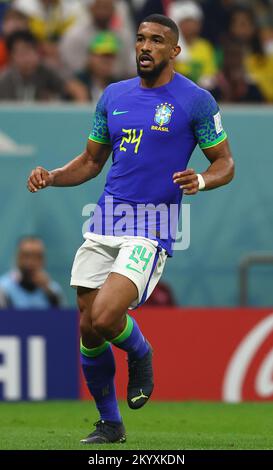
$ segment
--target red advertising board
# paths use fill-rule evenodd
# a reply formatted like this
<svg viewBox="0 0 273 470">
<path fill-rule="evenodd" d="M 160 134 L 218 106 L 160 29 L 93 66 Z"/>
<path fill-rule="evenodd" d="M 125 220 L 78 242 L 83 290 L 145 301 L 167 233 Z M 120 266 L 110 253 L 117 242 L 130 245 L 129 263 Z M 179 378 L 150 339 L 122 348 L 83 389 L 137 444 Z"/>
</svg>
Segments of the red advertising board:
<svg viewBox="0 0 273 470">
<path fill-rule="evenodd" d="M 134 312 L 135 317 L 154 349 L 155 388 L 152 399 L 161 400 L 218 400 L 232 402 L 238 402 L 246 400 L 273 400 L 273 309 L 257 308 L 153 308 L 143 307 Z M 118 398 L 126 398 L 127 376 L 127 367 L 126 354 L 114 348 L 117 362 L 117 370 L 116 381 Z M 81 394 L 84 399 L 89 396 L 83 383 Z"/>
</svg>

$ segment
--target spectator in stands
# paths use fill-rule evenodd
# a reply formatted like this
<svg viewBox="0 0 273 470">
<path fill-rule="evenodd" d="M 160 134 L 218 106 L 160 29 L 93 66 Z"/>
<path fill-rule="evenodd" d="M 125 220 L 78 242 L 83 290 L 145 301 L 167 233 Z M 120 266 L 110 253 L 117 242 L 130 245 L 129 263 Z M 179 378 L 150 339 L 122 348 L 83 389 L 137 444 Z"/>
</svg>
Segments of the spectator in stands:
<svg viewBox="0 0 273 470">
<path fill-rule="evenodd" d="M 176 305 L 172 291 L 169 285 L 168 284 L 163 282 L 164 281 L 159 281 L 152 293 L 146 302 L 145 301 L 145 306 L 174 306 Z"/>
<path fill-rule="evenodd" d="M 45 63 L 61 71 L 62 67 L 59 51 L 59 41 L 62 35 L 78 20 L 84 20 L 83 16 L 84 10 L 81 0 L 15 0 L 14 5 L 17 9 L 25 14 L 29 19 L 30 28 L 35 37 L 39 40 L 41 52 Z"/>
<path fill-rule="evenodd" d="M 10 66 L 0 74 L 0 100 L 13 100 L 32 101 L 36 100 L 45 101 L 64 98 L 66 97 L 78 101 L 87 101 L 87 92 L 85 88 L 79 81 L 73 80 L 64 80 L 53 70 L 43 64 L 39 56 L 38 44 L 32 33 L 27 32 L 17 32 L 8 37 L 7 44 L 10 55 Z"/>
<path fill-rule="evenodd" d="M 8 53 L 6 43 L 7 37 L 15 32 L 20 31 L 27 31 L 29 28 L 28 22 L 28 18 L 22 13 L 12 8 L 7 9 L 4 15 L 2 25 L 0 37 L 0 70 L 7 66 L 8 62 Z"/>
<path fill-rule="evenodd" d="M 86 65 L 88 53 L 88 47 L 90 43 L 90 39 L 95 36 L 100 32 L 110 30 L 117 34 L 121 43 L 121 47 L 118 56 L 117 67 L 114 74 L 118 77 L 124 76 L 125 78 L 134 73 L 136 69 L 134 47 L 135 34 L 132 26 L 128 25 L 129 20 L 125 20 L 124 11 L 128 11 L 128 6 L 125 2 L 110 0 L 88 0 L 88 5 L 85 17 L 85 21 L 77 24 L 70 29 L 63 37 L 60 44 L 60 51 L 63 63 L 72 72 L 80 72 Z"/>
<path fill-rule="evenodd" d="M 254 103 L 263 102 L 264 99 L 259 89 L 255 83 L 251 81 L 247 74 L 244 63 L 244 53 L 242 45 L 235 41 L 230 41 L 225 44 L 224 51 L 224 61 L 222 70 L 217 75 L 214 88 L 210 90 L 217 101 L 239 103 Z"/>
<path fill-rule="evenodd" d="M 172 4 L 170 8 L 170 15 L 180 28 L 180 45 L 182 49 L 182 53 L 178 57 L 176 61 L 175 69 L 180 73 L 207 89 L 211 84 L 213 78 L 217 71 L 213 47 L 208 41 L 200 37 L 200 34 L 202 26 L 203 14 L 199 5 L 192 1 L 179 1 Z"/>
<path fill-rule="evenodd" d="M 14 0 L 13 5 L 14 8 L 21 12 L 29 18 L 30 28 L 34 35 L 41 41 L 45 40 L 58 39 L 68 30 L 83 13 L 80 0 Z"/>
<path fill-rule="evenodd" d="M 120 42 L 115 33 L 108 31 L 103 31 L 93 38 L 90 43 L 89 50 L 89 54 L 87 66 L 83 72 L 78 74 L 78 77 L 88 89 L 89 95 L 89 99 L 97 102 L 104 90 L 111 82 L 115 81 L 113 77 L 114 77 L 115 66 L 120 46 Z"/>
<path fill-rule="evenodd" d="M 2 306 L 6 305 L 15 308 L 39 308 L 58 307 L 63 305 L 63 296 L 61 287 L 56 282 L 51 280 L 49 274 L 44 270 L 45 260 L 45 248 L 42 240 L 37 237 L 29 236 L 21 239 L 18 245 L 16 262 L 17 266 L 15 270 L 7 273 L 0 278 L 0 290 L 5 298 L 5 305 L 2 298 Z"/>
<path fill-rule="evenodd" d="M 166 14 L 166 8 L 170 1 L 166 0 L 144 0 L 140 1 L 136 0 L 132 0 L 132 4 L 135 11 L 136 28 L 141 23 L 143 19 L 152 14 Z"/>
<path fill-rule="evenodd" d="M 269 102 L 273 102 L 273 55 L 265 53 L 261 39 L 261 32 L 257 24 L 255 13 L 248 7 L 238 6 L 233 9 L 230 20 L 229 31 L 229 37 L 241 43 L 244 49 L 245 57 L 245 64 L 247 72 L 254 82 L 256 82 L 265 99 Z"/>
<path fill-rule="evenodd" d="M 216 47 L 221 46 L 224 39 L 227 33 L 228 29 L 230 14 L 233 7 L 239 0 L 207 0 L 202 2 L 202 6 L 204 17 L 202 32 L 202 36 L 208 40 Z"/>
<path fill-rule="evenodd" d="M 272 0 L 252 0 L 255 4 L 256 8 L 255 9 L 255 17 L 257 20 L 258 24 L 261 29 L 261 37 L 263 44 L 263 48 L 266 54 L 271 55 L 273 54 L 273 4 Z"/>
</svg>

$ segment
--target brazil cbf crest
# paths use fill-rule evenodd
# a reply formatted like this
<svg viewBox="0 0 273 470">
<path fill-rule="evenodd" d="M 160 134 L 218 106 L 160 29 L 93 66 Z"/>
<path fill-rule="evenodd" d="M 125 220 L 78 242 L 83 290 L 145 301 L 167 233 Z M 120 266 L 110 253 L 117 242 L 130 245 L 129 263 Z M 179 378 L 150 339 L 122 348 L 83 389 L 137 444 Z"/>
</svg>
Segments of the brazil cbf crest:
<svg viewBox="0 0 273 470">
<path fill-rule="evenodd" d="M 162 103 L 156 107 L 156 111 L 154 119 L 154 122 L 161 128 L 163 127 L 161 126 L 167 126 L 170 122 L 174 111 L 174 107 L 172 104 L 165 102 L 167 103 Z M 161 129 L 157 129 L 160 130 L 162 130 Z"/>
<path fill-rule="evenodd" d="M 157 125 L 161 126 L 169 124 L 174 110 L 174 106 L 168 103 L 161 103 L 161 104 L 157 106 L 154 120 Z"/>
</svg>

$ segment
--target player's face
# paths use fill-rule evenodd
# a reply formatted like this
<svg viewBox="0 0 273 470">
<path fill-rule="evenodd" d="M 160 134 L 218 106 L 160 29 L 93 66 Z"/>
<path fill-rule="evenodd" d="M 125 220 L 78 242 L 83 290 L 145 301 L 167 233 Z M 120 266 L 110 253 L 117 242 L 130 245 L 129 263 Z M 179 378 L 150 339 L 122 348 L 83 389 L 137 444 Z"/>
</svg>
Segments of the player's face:
<svg viewBox="0 0 273 470">
<path fill-rule="evenodd" d="M 166 26 L 155 23 L 145 23 L 145 22 L 140 25 L 137 35 L 136 46 L 136 57 L 138 74 L 143 78 L 151 78 L 159 76 L 166 66 L 168 66 L 171 60 L 175 58 L 177 54 L 177 46 L 176 46 L 172 31 Z"/>
</svg>

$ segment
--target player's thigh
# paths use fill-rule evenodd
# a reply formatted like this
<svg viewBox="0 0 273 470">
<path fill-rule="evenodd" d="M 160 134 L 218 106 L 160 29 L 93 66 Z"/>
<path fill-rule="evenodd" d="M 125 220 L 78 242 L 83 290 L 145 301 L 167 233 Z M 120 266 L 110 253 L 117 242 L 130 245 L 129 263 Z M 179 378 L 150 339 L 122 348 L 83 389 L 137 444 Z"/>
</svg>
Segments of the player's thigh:
<svg viewBox="0 0 273 470">
<path fill-rule="evenodd" d="M 131 304 L 138 296 L 138 291 L 136 286 L 128 277 L 114 272 L 109 274 L 107 279 L 99 291 L 93 304 L 92 313 L 92 321 L 95 325 L 99 322 L 111 326 L 119 323 L 125 315 L 128 308 Z"/>
<path fill-rule="evenodd" d="M 79 286 L 77 288 L 77 302 L 81 317 L 91 316 L 90 312 L 91 312 L 93 304 L 99 291 L 99 289 L 91 289 Z"/>
<path fill-rule="evenodd" d="M 128 307 L 133 308 L 143 303 L 148 291 L 151 280 L 155 278 L 155 273 L 159 274 L 160 266 L 164 267 L 161 262 L 162 257 L 166 250 L 162 251 L 158 246 L 157 243 L 143 237 L 129 237 L 123 244 L 115 261 L 111 269 L 111 273 L 118 273 L 124 276 L 136 286 L 137 294 Z"/>
<path fill-rule="evenodd" d="M 96 240 L 91 240 L 87 239 L 77 251 L 75 257 L 72 268 L 70 285 L 75 288 L 82 287 L 90 289 L 98 289 L 102 286 L 110 272 L 113 264 L 118 253 L 118 249 L 109 246 L 100 239 Z"/>
</svg>

